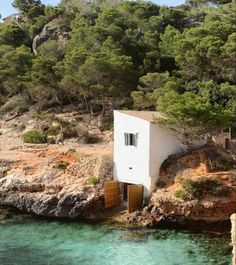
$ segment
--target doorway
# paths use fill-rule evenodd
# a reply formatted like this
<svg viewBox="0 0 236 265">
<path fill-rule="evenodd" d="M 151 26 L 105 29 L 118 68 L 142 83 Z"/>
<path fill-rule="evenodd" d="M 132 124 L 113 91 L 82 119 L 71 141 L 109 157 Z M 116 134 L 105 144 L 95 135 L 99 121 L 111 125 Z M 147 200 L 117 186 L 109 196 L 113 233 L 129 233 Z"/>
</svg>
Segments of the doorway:
<svg viewBox="0 0 236 265">
<path fill-rule="evenodd" d="M 117 181 L 106 181 L 105 183 L 104 190 L 105 208 L 109 208 L 120 205 L 121 201 L 121 199 L 125 202 L 127 203 L 127 209 L 130 214 L 139 208 L 142 207 L 143 203 L 144 193 L 144 189 L 143 185 L 139 184 L 121 183 Z"/>
</svg>

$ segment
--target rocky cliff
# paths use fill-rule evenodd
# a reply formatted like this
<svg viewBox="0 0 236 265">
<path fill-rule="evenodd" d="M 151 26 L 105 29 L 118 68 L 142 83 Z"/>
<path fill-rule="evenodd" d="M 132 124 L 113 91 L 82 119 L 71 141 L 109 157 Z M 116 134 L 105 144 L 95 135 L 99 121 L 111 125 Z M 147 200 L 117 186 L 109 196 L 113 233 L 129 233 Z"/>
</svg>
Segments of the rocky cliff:
<svg viewBox="0 0 236 265">
<path fill-rule="evenodd" d="M 24 212 L 35 214 L 41 216 L 63 218 L 81 218 L 90 217 L 103 210 L 103 185 L 105 180 L 109 180 L 112 176 L 113 164 L 111 154 L 111 146 L 107 140 L 102 140 L 96 144 L 88 144 L 81 142 L 74 138 L 66 139 L 59 144 L 25 144 L 21 137 L 23 133 L 33 129 L 42 129 L 49 126 L 55 121 L 44 119 L 30 119 L 27 114 L 8 121 L 1 121 L 0 148 L 0 207 L 12 207 Z M 88 122 L 78 122 L 80 132 L 85 130 L 87 131 L 100 133 L 100 139 L 104 135 L 93 125 L 94 121 L 90 118 Z M 68 120 L 75 119 L 75 116 L 67 113 L 59 115 L 64 117 L 63 121 Z"/>
</svg>

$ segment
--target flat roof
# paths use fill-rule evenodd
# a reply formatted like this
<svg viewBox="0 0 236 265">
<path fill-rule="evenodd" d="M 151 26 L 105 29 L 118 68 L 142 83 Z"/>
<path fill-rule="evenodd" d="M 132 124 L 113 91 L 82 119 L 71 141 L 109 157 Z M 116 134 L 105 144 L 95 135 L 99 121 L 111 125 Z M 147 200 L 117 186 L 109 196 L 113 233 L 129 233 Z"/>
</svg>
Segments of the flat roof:
<svg viewBox="0 0 236 265">
<path fill-rule="evenodd" d="M 151 122 L 154 122 L 155 117 L 161 117 L 163 118 L 164 116 L 165 115 L 157 111 L 139 111 L 123 110 L 115 110 L 118 112 L 132 116 L 138 118 Z"/>
</svg>

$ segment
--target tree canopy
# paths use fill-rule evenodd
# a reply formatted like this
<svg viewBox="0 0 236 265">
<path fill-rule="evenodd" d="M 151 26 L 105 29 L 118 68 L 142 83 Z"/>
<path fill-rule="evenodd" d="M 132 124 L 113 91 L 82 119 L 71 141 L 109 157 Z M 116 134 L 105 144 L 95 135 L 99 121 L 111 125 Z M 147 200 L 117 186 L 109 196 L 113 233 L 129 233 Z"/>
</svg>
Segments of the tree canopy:
<svg viewBox="0 0 236 265">
<path fill-rule="evenodd" d="M 175 7 L 160 6 L 151 2 L 98 0 L 86 1 L 62 0 L 58 7 L 45 6 L 38 0 L 14 0 L 13 5 L 21 14 L 14 20 L 0 24 L 0 97 L 6 100 L 16 94 L 27 95 L 33 103 L 43 100 L 54 101 L 58 104 L 77 104 L 86 111 L 106 113 L 113 108 L 132 108 L 142 110 L 157 110 L 163 112 L 166 118 L 159 122 L 173 130 L 178 134 L 181 132 L 194 138 L 200 137 L 207 132 L 213 134 L 236 122 L 236 51 L 235 47 L 236 35 L 235 1 L 222 0 L 188 0 L 185 4 Z M 32 53 L 32 40 L 43 30 L 50 29 L 50 36 L 40 43 L 37 56 Z"/>
</svg>

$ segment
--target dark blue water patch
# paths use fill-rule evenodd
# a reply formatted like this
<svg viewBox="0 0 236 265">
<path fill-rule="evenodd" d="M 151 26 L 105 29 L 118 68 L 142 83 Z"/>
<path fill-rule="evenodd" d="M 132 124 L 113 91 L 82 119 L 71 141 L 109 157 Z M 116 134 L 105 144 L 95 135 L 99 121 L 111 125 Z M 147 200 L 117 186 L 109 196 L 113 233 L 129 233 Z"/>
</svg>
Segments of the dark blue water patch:
<svg viewBox="0 0 236 265">
<path fill-rule="evenodd" d="M 26 216 L 16 215 L 1 219 L 0 224 L 0 265 L 114 265 L 182 265 L 228 265 L 231 261 L 231 255 L 228 250 L 230 241 L 230 237 L 226 235 L 219 235 L 197 234 L 180 231 L 171 230 L 149 229 L 130 229 L 115 227 L 110 225 L 102 224 L 93 225 L 84 223 L 77 223 L 41 220 Z"/>
</svg>

